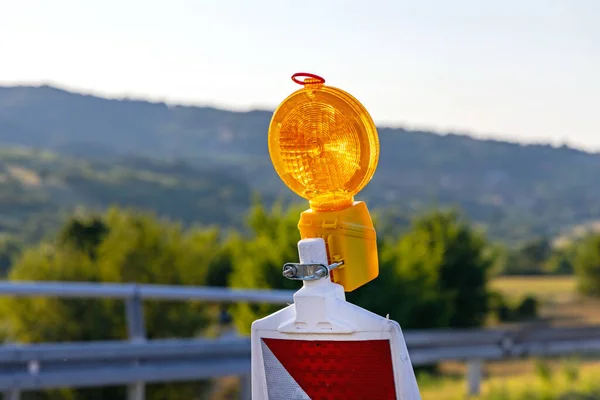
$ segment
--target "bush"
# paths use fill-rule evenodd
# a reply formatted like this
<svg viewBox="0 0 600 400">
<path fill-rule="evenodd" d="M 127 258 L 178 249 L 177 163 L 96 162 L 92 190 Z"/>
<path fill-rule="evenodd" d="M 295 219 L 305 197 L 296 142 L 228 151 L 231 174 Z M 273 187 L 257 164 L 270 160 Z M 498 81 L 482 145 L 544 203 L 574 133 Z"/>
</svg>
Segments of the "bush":
<svg viewBox="0 0 600 400">
<path fill-rule="evenodd" d="M 517 307 L 516 310 L 517 317 L 520 319 L 532 319 L 538 316 L 538 303 L 537 299 L 531 296 L 526 296 Z"/>
<path fill-rule="evenodd" d="M 577 247 L 573 264 L 577 279 L 578 285 L 578 289 L 582 294 L 592 296 L 600 296 L 600 234 L 592 234 L 583 240 Z"/>
<path fill-rule="evenodd" d="M 493 295 L 493 301 L 491 304 L 491 310 L 499 322 L 516 322 L 530 320 L 536 318 L 538 315 L 538 302 L 536 298 L 532 296 L 525 296 L 521 301 L 514 304 L 508 303 L 504 297 L 499 293 L 495 292 Z"/>
<path fill-rule="evenodd" d="M 183 231 L 179 225 L 159 221 L 151 215 L 111 209 L 106 215 L 73 218 L 63 228 L 54 243 L 45 243 L 26 250 L 10 271 L 9 279 L 15 280 L 56 281 L 124 282 L 205 285 L 210 276 L 210 269 L 217 267 L 222 257 L 218 232 L 214 230 L 197 230 Z M 125 339 L 127 335 L 122 301 L 102 299 L 6 298 L 0 301 L 0 312 L 10 340 L 21 342 L 50 342 Z M 186 337 L 206 334 L 207 330 L 214 326 L 218 310 L 215 306 L 196 302 L 148 302 L 143 303 L 148 338 Z M 104 388 L 51 391 L 40 393 L 27 393 L 24 398 L 52 400 L 126 399 L 124 388 L 102 387 Z M 184 384 L 158 384 L 147 388 L 147 399 L 167 399 L 194 398 L 207 389 L 207 381 Z M 217 280 L 218 274 L 213 271 L 212 279 Z"/>
</svg>

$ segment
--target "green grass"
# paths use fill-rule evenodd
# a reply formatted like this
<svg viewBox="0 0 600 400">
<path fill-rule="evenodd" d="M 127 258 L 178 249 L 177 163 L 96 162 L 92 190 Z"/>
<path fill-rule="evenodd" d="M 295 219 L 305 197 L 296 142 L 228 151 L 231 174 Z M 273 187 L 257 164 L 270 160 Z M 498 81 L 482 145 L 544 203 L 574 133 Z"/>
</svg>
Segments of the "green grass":
<svg viewBox="0 0 600 400">
<path fill-rule="evenodd" d="M 491 282 L 491 288 L 501 293 L 509 300 L 519 300 L 528 294 L 536 297 L 540 304 L 540 318 L 555 326 L 591 324 L 600 324 L 600 300 L 579 296 L 576 291 L 576 279 L 572 276 L 517 276 L 513 277 L 502 277 L 494 278 Z"/>
<path fill-rule="evenodd" d="M 532 295 L 541 300 L 552 298 L 563 297 L 571 298 L 575 295 L 576 283 L 575 278 L 571 276 L 512 276 L 510 277 L 500 277 L 494 278 L 491 282 L 491 287 L 509 298 L 520 298 L 526 295 Z"/>
<path fill-rule="evenodd" d="M 542 374 L 539 370 L 535 370 L 510 376 L 500 374 L 488 376 L 482 383 L 480 396 L 470 398 L 474 400 L 555 400 L 567 398 L 582 398 L 580 397 L 565 397 L 567 393 L 572 393 L 592 395 L 589 399 L 600 399 L 600 363 L 592 363 L 573 367 L 573 364 L 565 363 L 557 363 L 551 368 Z M 453 377 L 432 378 L 428 376 L 420 376 L 418 379 L 422 400 L 461 400 L 467 398 L 466 380 Z M 528 364 L 534 364 L 530 360 Z"/>
<path fill-rule="evenodd" d="M 550 369 L 540 368 L 540 363 L 532 359 L 516 360 L 487 363 L 484 368 L 485 373 L 481 396 L 472 398 L 472 400 L 533 400 L 600 399 L 600 361 L 588 360 L 575 367 L 563 359 L 545 363 Z M 540 323 L 549 326 L 557 326 L 591 324 L 600 324 L 600 300 L 581 297 L 576 292 L 576 281 L 574 277 L 534 276 L 516 277 L 495 277 L 491 282 L 492 289 L 498 291 L 509 300 L 518 300 L 530 294 L 540 300 Z M 466 369 L 463 363 L 443 363 L 440 367 L 440 376 L 419 376 L 418 381 L 423 400 L 455 400 L 467 398 L 467 384 L 465 378 Z"/>
</svg>

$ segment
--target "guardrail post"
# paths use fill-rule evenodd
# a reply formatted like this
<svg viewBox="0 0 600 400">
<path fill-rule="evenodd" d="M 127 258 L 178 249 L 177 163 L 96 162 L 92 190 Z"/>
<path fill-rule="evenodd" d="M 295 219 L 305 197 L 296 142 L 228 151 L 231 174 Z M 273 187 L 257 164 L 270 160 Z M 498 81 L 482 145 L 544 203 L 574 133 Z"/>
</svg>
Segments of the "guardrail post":
<svg viewBox="0 0 600 400">
<path fill-rule="evenodd" d="M 469 360 L 467 364 L 467 372 L 468 394 L 470 396 L 476 396 L 480 394 L 480 387 L 482 375 L 482 360 Z"/>
<path fill-rule="evenodd" d="M 139 294 L 139 290 L 137 284 L 134 287 L 132 296 L 125 300 L 126 316 L 129 339 L 132 341 L 145 341 L 146 337 L 145 324 L 143 310 L 143 303 Z M 145 400 L 145 382 L 136 382 L 128 386 L 128 400 Z"/>
<path fill-rule="evenodd" d="M 8 390 L 3 393 L 3 399 L 6 400 L 20 400 L 20 391 L 18 390 Z"/>
<path fill-rule="evenodd" d="M 145 383 L 143 382 L 138 382 L 128 386 L 128 400 L 144 400 L 145 398 Z"/>
<path fill-rule="evenodd" d="M 126 309 L 126 317 L 128 328 L 128 332 L 130 340 L 138 341 L 142 341 L 146 339 L 145 325 L 142 300 L 139 294 L 139 290 L 136 284 L 132 296 L 126 299 L 125 303 Z"/>
</svg>

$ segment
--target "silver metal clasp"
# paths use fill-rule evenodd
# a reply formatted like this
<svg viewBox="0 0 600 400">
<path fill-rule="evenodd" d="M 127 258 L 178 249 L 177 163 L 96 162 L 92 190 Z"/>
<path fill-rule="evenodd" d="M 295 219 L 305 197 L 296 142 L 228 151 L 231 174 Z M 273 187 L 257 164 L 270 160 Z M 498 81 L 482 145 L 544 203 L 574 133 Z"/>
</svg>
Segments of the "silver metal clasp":
<svg viewBox="0 0 600 400">
<path fill-rule="evenodd" d="M 345 262 L 341 261 L 330 265 L 318 264 L 286 263 L 283 267 L 282 273 L 284 277 L 293 280 L 299 280 L 308 281 L 321 279 L 329 275 L 330 271 L 342 265 Z"/>
</svg>

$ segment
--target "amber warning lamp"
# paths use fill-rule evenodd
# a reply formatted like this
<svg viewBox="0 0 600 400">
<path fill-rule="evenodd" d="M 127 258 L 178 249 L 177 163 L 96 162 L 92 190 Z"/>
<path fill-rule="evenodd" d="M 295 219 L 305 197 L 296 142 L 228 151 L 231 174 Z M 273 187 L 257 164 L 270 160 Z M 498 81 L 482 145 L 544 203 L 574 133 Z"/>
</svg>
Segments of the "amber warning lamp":
<svg viewBox="0 0 600 400">
<path fill-rule="evenodd" d="M 325 80 L 319 76 L 307 73 L 297 73 L 292 76 L 293 81 L 303 86 L 285 99 L 275 111 L 270 124 L 268 136 L 269 153 L 276 172 L 287 186 L 297 194 L 309 201 L 310 209 L 303 212 L 298 225 L 302 239 L 311 238 L 321 238 L 325 240 L 330 264 L 340 265 L 331 271 L 333 281 L 342 285 L 348 293 L 377 277 L 379 271 L 376 239 L 376 235 L 370 214 L 364 202 L 354 200 L 354 196 L 367 185 L 375 171 L 379 156 L 379 140 L 375 125 L 368 112 L 360 102 L 347 92 L 324 84 Z"/>
</svg>

